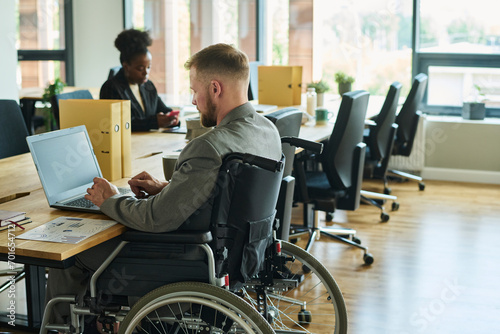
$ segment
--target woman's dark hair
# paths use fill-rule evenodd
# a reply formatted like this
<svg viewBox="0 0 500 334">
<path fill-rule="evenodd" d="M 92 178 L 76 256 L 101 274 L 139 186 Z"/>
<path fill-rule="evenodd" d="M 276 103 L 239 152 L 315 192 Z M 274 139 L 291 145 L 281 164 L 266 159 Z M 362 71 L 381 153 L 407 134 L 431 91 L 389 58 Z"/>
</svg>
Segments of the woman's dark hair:
<svg viewBox="0 0 500 334">
<path fill-rule="evenodd" d="M 133 29 L 129 29 L 121 32 L 117 37 L 114 42 L 115 46 L 120 52 L 120 63 L 129 62 L 138 55 L 142 55 L 148 53 L 148 47 L 152 45 L 152 40 L 147 31 L 141 31 Z"/>
</svg>

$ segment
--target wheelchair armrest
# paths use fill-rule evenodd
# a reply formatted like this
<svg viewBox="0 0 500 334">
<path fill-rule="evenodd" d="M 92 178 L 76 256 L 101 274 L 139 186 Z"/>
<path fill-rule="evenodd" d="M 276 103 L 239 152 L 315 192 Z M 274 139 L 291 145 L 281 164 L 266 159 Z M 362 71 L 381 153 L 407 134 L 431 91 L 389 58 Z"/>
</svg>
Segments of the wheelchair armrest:
<svg viewBox="0 0 500 334">
<path fill-rule="evenodd" d="M 126 241 L 135 242 L 162 243 L 187 244 L 203 244 L 208 243 L 212 241 L 212 235 L 210 231 L 175 231 L 163 233 L 154 233 L 130 230 L 122 234 L 122 240 Z"/>
</svg>

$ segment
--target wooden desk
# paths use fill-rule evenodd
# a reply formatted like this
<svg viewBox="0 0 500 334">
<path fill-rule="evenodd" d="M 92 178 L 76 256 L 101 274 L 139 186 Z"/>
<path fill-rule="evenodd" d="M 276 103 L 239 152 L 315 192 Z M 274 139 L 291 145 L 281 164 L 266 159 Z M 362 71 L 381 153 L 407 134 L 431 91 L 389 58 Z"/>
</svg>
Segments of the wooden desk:
<svg viewBox="0 0 500 334">
<path fill-rule="evenodd" d="M 24 154 L 0 160 L 0 168 L 2 172 L 0 179 L 0 198 L 12 197 L 10 201 L 0 204 L 0 209 L 15 211 L 26 211 L 33 222 L 24 226 L 27 231 L 61 216 L 81 217 L 101 219 L 107 219 L 105 215 L 84 213 L 54 209 L 49 207 L 33 162 L 30 153 Z M 167 153 L 184 147 L 186 143 L 184 134 L 166 134 L 154 131 L 150 132 L 132 134 L 132 167 L 133 175 L 145 170 L 158 178 L 163 179 L 162 156 L 161 151 Z M 119 224 L 91 238 L 85 240 L 75 245 L 24 240 L 16 240 L 16 255 L 24 259 L 22 263 L 34 262 L 23 258 L 26 257 L 35 259 L 38 264 L 40 259 L 51 260 L 44 265 L 60 267 L 65 264 L 56 262 L 65 260 L 76 254 L 114 237 L 124 232 L 126 228 Z M 0 231 L 0 256 L 8 253 L 7 231 Z M 127 186 L 127 178 L 112 182 L 119 186 Z M 15 194 L 29 192 L 30 194 L 24 197 L 15 199 Z M 16 235 L 23 233 L 24 231 L 16 229 Z"/>
<path fill-rule="evenodd" d="M 41 185 L 30 153 L 23 154 L 11 157 L 0 159 L 0 203 L 6 202 L 24 195 L 27 195 L 34 190 L 41 189 Z"/>
</svg>

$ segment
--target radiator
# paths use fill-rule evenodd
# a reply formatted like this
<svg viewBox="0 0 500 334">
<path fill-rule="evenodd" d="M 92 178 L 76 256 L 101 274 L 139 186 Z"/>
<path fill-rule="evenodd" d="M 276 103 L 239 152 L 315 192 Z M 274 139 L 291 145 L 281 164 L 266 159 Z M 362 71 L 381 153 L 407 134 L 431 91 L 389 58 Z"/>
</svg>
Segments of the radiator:
<svg viewBox="0 0 500 334">
<path fill-rule="evenodd" d="M 424 168 L 425 156 L 425 132 L 426 116 L 424 113 L 420 118 L 415 139 L 413 145 L 411 153 L 409 157 L 401 156 L 391 156 L 389 163 L 389 169 L 397 170 L 412 173 L 420 174 Z"/>
</svg>

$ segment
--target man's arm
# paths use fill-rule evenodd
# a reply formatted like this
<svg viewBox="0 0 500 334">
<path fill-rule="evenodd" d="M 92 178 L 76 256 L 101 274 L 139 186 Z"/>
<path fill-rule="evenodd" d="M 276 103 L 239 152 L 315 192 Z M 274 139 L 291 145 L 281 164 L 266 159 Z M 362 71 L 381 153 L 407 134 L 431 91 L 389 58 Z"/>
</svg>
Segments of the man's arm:
<svg viewBox="0 0 500 334">
<path fill-rule="evenodd" d="M 186 146 L 179 156 L 179 169 L 174 172 L 170 183 L 158 194 L 144 199 L 115 195 L 105 200 L 101 207 L 101 211 L 118 222 L 135 229 L 148 232 L 165 232 L 175 230 L 184 222 L 198 209 L 207 202 L 212 193 L 222 161 L 219 153 L 209 142 L 195 139 Z"/>
</svg>

